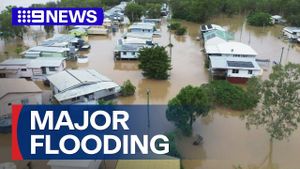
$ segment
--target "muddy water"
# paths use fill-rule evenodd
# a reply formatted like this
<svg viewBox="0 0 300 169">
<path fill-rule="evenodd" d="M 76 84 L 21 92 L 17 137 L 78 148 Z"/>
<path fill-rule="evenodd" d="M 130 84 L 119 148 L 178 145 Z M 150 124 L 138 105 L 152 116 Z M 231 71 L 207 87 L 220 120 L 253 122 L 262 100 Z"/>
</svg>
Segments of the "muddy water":
<svg viewBox="0 0 300 169">
<path fill-rule="evenodd" d="M 196 147 L 192 145 L 193 139 L 181 137 L 178 138 L 179 144 L 179 149 L 184 157 L 189 160 L 182 161 L 186 169 L 215 169 L 219 168 L 228 169 L 232 169 L 234 165 L 240 165 L 246 168 L 279 169 L 298 169 L 300 153 L 300 130 L 297 130 L 288 141 L 276 141 L 271 145 L 268 136 L 262 128 L 247 130 L 245 127 L 245 122 L 239 118 L 240 112 L 235 112 L 226 109 L 218 108 L 207 117 L 197 120 L 194 126 L 194 134 L 201 134 L 204 138 L 204 144 Z M 89 42 L 92 47 L 90 51 L 82 53 L 89 57 L 89 62 L 86 64 L 78 64 L 74 62 L 67 63 L 69 68 L 77 69 L 92 68 L 109 77 L 120 84 L 127 79 L 131 80 L 137 87 L 137 92 L 135 96 L 117 99 L 119 104 L 139 104 L 146 103 L 146 89 L 151 89 L 150 104 L 166 104 L 168 100 L 177 94 L 181 88 L 189 84 L 194 85 L 199 85 L 208 82 L 208 74 L 204 67 L 204 57 L 201 51 L 201 42 L 195 40 L 198 33 L 199 25 L 187 22 L 181 23 L 188 28 L 188 34 L 183 37 L 178 37 L 171 34 L 171 41 L 174 46 L 172 49 L 172 68 L 170 80 L 164 81 L 160 81 L 144 79 L 139 69 L 137 61 L 115 61 L 113 58 L 113 50 L 117 40 L 126 29 L 122 29 L 118 32 L 107 37 L 99 36 L 93 36 L 89 37 Z M 278 26 L 263 28 L 257 28 L 245 25 L 243 17 L 225 18 L 227 17 L 220 17 L 215 19 L 211 22 L 222 25 L 234 33 L 235 40 L 251 45 L 259 54 L 258 58 L 263 59 L 269 59 L 278 63 L 281 51 L 281 47 L 285 47 L 283 58 L 283 63 L 290 61 L 296 63 L 300 63 L 300 47 L 277 38 L 280 36 L 282 27 Z M 0 135 L 0 162 L 9 160 L 10 144 L 10 135 Z M 164 46 L 169 44 L 169 35 L 165 22 L 161 28 L 162 34 L 162 38 L 155 38 L 155 41 Z M 14 43 L 7 45 L 0 44 L 0 53 L 4 51 L 12 51 L 14 48 Z M 35 41 L 29 39 L 24 41 L 27 46 L 34 45 Z M 34 165 L 44 165 L 46 162 L 38 162 Z M 24 166 L 23 162 L 17 166 Z M 0 59 L 5 59 L 3 54 Z M 265 78 L 269 72 L 265 72 Z"/>
</svg>

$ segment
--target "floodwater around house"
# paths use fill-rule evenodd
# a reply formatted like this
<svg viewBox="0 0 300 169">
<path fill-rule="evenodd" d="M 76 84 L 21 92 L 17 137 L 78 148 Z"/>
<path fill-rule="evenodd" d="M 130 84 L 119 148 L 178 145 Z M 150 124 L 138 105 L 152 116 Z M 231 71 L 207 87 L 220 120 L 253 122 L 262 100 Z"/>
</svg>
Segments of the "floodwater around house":
<svg viewBox="0 0 300 169">
<path fill-rule="evenodd" d="M 247 130 L 245 126 L 245 122 L 238 116 L 242 113 L 221 108 L 217 108 L 207 117 L 197 120 L 194 126 L 194 134 L 200 134 L 204 139 L 203 145 L 197 146 L 191 145 L 194 140 L 180 137 L 178 146 L 184 158 L 189 160 L 183 160 L 185 169 L 231 169 L 235 166 L 239 165 L 245 168 L 262 169 L 299 169 L 300 145 L 300 130 L 295 131 L 291 137 L 285 141 L 276 141 L 270 146 L 268 135 L 263 128 Z M 139 69 L 137 61 L 115 61 L 113 58 L 113 50 L 116 44 L 117 39 L 121 37 L 122 32 L 127 30 L 122 29 L 115 34 L 111 34 L 107 37 L 99 36 L 89 36 L 89 42 L 92 48 L 88 52 L 82 53 L 89 57 L 89 62 L 85 64 L 78 64 L 75 62 L 68 62 L 68 67 L 75 69 L 92 68 L 121 84 L 128 79 L 132 81 L 137 88 L 136 96 L 117 99 L 119 104 L 141 104 L 146 103 L 146 89 L 151 89 L 150 104 L 167 104 L 168 100 L 175 96 L 181 88 L 187 85 L 200 85 L 209 81 L 208 71 L 204 67 L 204 57 L 201 51 L 202 47 L 200 42 L 196 40 L 196 36 L 198 36 L 199 24 L 186 22 L 182 22 L 188 29 L 188 34 L 183 37 L 178 37 L 171 34 L 171 42 L 174 46 L 172 49 L 172 68 L 170 80 L 164 81 L 160 81 L 144 79 Z M 286 41 L 279 39 L 282 27 L 277 25 L 273 27 L 259 28 L 248 26 L 244 23 L 244 17 L 238 16 L 232 18 L 222 17 L 215 18 L 211 22 L 221 25 L 234 33 L 235 40 L 251 45 L 257 51 L 259 59 L 271 59 L 270 69 L 274 61 L 279 62 L 282 47 L 285 48 L 282 59 L 284 64 L 289 61 L 295 63 L 300 63 L 300 45 L 290 44 Z M 0 162 L 9 160 L 10 156 L 10 135 L 0 135 Z M 155 38 L 155 41 L 164 46 L 169 45 L 169 33 L 164 22 L 161 28 L 162 34 L 162 38 Z M 10 42 L 5 46 L 2 40 L 0 43 L 0 60 L 7 58 L 3 51 L 8 51 L 13 54 L 14 47 L 14 43 Z M 24 43 L 28 46 L 34 46 L 35 42 L 28 35 Z M 264 78 L 266 78 L 270 70 L 264 73 Z M 37 162 L 36 165 L 41 165 L 45 162 Z"/>
</svg>

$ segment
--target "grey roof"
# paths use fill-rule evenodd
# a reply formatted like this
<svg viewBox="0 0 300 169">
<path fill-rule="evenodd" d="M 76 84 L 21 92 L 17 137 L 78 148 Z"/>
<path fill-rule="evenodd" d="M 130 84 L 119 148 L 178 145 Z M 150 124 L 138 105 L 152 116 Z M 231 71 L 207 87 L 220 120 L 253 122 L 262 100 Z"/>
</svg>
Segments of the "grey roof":
<svg viewBox="0 0 300 169">
<path fill-rule="evenodd" d="M 246 68 L 254 68 L 254 66 L 252 62 L 248 61 L 227 61 L 227 65 L 230 67 Z"/>
<path fill-rule="evenodd" d="M 50 67 L 57 67 L 61 65 L 64 60 L 64 58 L 58 57 L 39 57 L 41 58 L 31 59 L 20 58 L 10 59 L 6 60 L 0 63 L 0 69 L 4 69 L 13 66 L 17 67 L 24 66 L 25 66 L 29 68 L 33 68 Z"/>
<path fill-rule="evenodd" d="M 113 88 L 120 88 L 118 84 L 117 84 L 107 77 L 100 74 L 94 70 L 90 69 L 85 69 L 87 70 L 66 70 L 47 77 L 51 84 L 55 86 L 60 92 L 54 96 L 59 102 L 84 95 L 93 93 L 101 90 Z"/>
<path fill-rule="evenodd" d="M 34 52 L 32 51 L 37 52 L 49 52 L 60 53 L 65 52 L 71 50 L 68 48 L 56 47 L 40 46 L 35 46 L 37 47 L 33 47 L 29 49 L 26 51 L 25 50 L 25 54 L 27 52 Z"/>
<path fill-rule="evenodd" d="M 56 43 L 57 43 L 68 42 L 66 43 L 74 42 L 78 41 L 78 38 L 77 38 L 72 35 L 60 34 L 56 34 L 54 37 L 47 39 L 41 43 L 41 46 L 50 46 Z"/>
<path fill-rule="evenodd" d="M 285 27 L 284 30 L 290 32 L 300 32 L 300 27 Z"/>
</svg>

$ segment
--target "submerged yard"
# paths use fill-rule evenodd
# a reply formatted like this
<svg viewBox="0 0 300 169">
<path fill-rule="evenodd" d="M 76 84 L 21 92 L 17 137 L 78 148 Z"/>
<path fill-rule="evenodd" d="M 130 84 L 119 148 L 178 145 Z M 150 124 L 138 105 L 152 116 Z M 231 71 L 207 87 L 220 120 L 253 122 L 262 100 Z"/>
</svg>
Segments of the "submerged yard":
<svg viewBox="0 0 300 169">
<path fill-rule="evenodd" d="M 239 165 L 247 168 L 280 169 L 298 169 L 299 163 L 300 149 L 299 145 L 300 139 L 300 130 L 297 130 L 288 140 L 282 141 L 275 141 L 270 145 L 268 135 L 263 128 L 247 130 L 244 122 L 240 117 L 241 112 L 220 108 L 215 108 L 209 116 L 202 119 L 198 119 L 194 125 L 194 134 L 201 134 L 204 139 L 204 143 L 200 146 L 192 146 L 193 138 L 178 137 L 179 149 L 184 159 L 183 164 L 185 169 L 214 169 L 218 168 L 229 169 Z M 146 90 L 150 88 L 150 104 L 165 104 L 180 91 L 181 88 L 187 85 L 192 85 L 196 86 L 209 82 L 209 77 L 208 72 L 204 66 L 204 56 L 202 52 L 202 42 L 196 40 L 199 29 L 199 24 L 187 22 L 182 22 L 183 25 L 187 27 L 188 31 L 187 35 L 180 37 L 171 34 L 171 42 L 174 46 L 171 50 L 172 65 L 171 76 L 169 80 L 164 81 L 160 81 L 144 79 L 139 69 L 137 61 L 115 61 L 113 57 L 113 51 L 117 41 L 127 28 L 121 28 L 117 33 L 107 36 L 89 36 L 89 42 L 92 48 L 88 51 L 82 53 L 89 57 L 89 62 L 85 64 L 79 64 L 75 62 L 68 61 L 68 68 L 73 69 L 82 69 L 89 68 L 94 69 L 110 78 L 114 81 L 120 84 L 129 79 L 137 88 L 135 96 L 129 97 L 121 97 L 117 99 L 118 104 L 145 104 L 147 100 Z M 259 28 L 248 26 L 244 23 L 244 17 L 240 16 L 229 18 L 221 16 L 212 20 L 211 22 L 218 24 L 233 32 L 235 40 L 251 45 L 257 51 L 259 59 L 268 59 L 271 61 L 267 69 L 264 73 L 263 79 L 270 73 L 273 61 L 278 62 L 280 58 L 281 48 L 284 47 L 283 62 L 285 65 L 287 62 L 300 63 L 300 45 L 291 44 L 279 38 L 281 34 L 282 26 L 278 26 Z M 10 137 L 0 135 L 0 142 L 5 148 L 1 146 L 0 155 L 0 162 L 5 161 L 9 161 L 10 157 Z M 0 61 L 12 55 L 13 57 L 16 46 L 15 42 L 4 43 L 2 40 L 0 43 Z M 167 29 L 167 24 L 165 20 L 161 27 L 162 36 L 153 40 L 163 46 L 168 46 L 170 34 Z M 34 46 L 35 44 L 31 35 L 25 37 L 25 46 Z M 35 166 L 39 166 L 39 162 L 35 162 Z M 41 36 L 40 40 L 45 38 Z M 4 53 L 8 50 L 8 54 Z"/>
</svg>

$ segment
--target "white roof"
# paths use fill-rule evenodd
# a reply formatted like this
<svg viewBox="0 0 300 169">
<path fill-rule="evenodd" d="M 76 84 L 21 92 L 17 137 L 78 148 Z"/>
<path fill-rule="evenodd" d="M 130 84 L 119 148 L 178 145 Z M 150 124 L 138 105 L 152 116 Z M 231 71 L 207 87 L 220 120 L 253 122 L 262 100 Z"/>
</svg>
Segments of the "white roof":
<svg viewBox="0 0 300 169">
<path fill-rule="evenodd" d="M 84 168 L 88 168 L 93 160 L 49 160 L 49 163 L 48 161 L 47 165 L 59 167 L 69 167 Z M 100 161 L 102 160 L 98 160 L 96 161 Z"/>
<path fill-rule="evenodd" d="M 63 71 L 47 77 L 51 84 L 55 86 L 60 92 L 61 93 L 56 94 L 55 97 L 58 101 L 66 100 L 72 98 L 92 93 L 100 90 L 113 88 L 116 87 L 120 87 L 110 79 L 100 74 L 94 70 L 90 69 L 86 69 L 88 70 L 69 70 Z"/>
<path fill-rule="evenodd" d="M 278 15 L 277 15 L 270 16 L 274 19 L 282 19 L 282 16 Z"/>
<path fill-rule="evenodd" d="M 41 52 L 51 52 L 60 53 L 65 52 L 71 50 L 68 48 L 56 47 L 40 46 L 35 46 L 37 47 L 33 47 L 27 50 L 26 52 L 38 51 Z"/>
<path fill-rule="evenodd" d="M 153 23 L 149 23 L 139 22 L 140 23 L 135 23 L 130 26 L 129 29 L 129 30 L 134 29 L 142 29 L 153 30 L 155 26 Z"/>
<path fill-rule="evenodd" d="M 205 46 L 212 45 L 216 45 L 227 42 L 227 41 L 221 38 L 216 36 L 217 37 L 214 37 L 205 41 Z"/>
<path fill-rule="evenodd" d="M 10 93 L 33 93 L 42 92 L 42 91 L 34 82 L 25 80 L 21 78 L 15 79 L 4 78 L 0 80 L 0 98 L 1 98 Z"/>
<path fill-rule="evenodd" d="M 210 60 L 211 68 L 214 69 L 236 69 L 255 70 L 261 70 L 260 66 L 258 64 L 255 59 L 255 58 L 236 57 L 228 57 L 214 56 L 210 56 Z M 230 63 L 231 61 L 231 65 Z"/>
<path fill-rule="evenodd" d="M 152 40 L 153 39 L 152 36 L 153 38 L 153 33 L 144 33 L 132 32 L 128 32 L 126 33 L 125 33 L 123 37 L 127 37 L 136 38 L 145 39 Z"/>
<path fill-rule="evenodd" d="M 13 67 L 13 66 L 17 68 L 20 67 L 34 68 L 49 67 L 59 67 L 62 63 L 64 60 L 64 58 L 58 57 L 39 57 L 41 58 L 31 59 L 21 58 L 9 59 L 4 61 L 0 63 L 0 69 L 4 69 Z"/>
<path fill-rule="evenodd" d="M 229 54 L 242 55 L 257 55 L 256 51 L 251 47 L 248 45 L 239 42 L 235 42 L 231 41 L 229 42 L 222 43 L 215 45 L 206 45 L 205 47 L 206 53 L 211 54 Z"/>
<path fill-rule="evenodd" d="M 127 39 L 122 39 L 122 44 L 146 44 L 147 39 L 133 38 L 125 38 Z"/>
<path fill-rule="evenodd" d="M 284 30 L 290 32 L 300 32 L 300 27 L 285 27 Z"/>
</svg>

